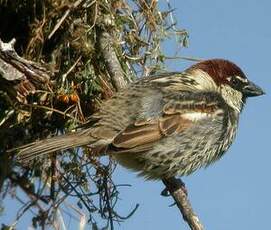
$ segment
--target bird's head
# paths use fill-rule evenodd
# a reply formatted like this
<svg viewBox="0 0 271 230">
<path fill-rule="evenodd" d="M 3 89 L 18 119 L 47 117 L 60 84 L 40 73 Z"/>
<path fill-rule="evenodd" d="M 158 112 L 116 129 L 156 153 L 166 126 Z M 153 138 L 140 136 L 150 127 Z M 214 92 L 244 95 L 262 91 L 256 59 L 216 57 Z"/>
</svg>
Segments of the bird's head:
<svg viewBox="0 0 271 230">
<path fill-rule="evenodd" d="M 263 91 L 259 86 L 248 80 L 246 76 L 242 70 L 238 66 L 232 62 L 226 60 L 220 59 L 212 59 L 210 60 L 202 61 L 190 67 L 187 72 L 196 77 L 194 79 L 198 82 L 200 87 L 204 90 L 205 89 L 217 90 L 222 96 L 227 103 L 234 109 L 240 112 L 247 97 L 259 96 L 265 93 Z"/>
</svg>

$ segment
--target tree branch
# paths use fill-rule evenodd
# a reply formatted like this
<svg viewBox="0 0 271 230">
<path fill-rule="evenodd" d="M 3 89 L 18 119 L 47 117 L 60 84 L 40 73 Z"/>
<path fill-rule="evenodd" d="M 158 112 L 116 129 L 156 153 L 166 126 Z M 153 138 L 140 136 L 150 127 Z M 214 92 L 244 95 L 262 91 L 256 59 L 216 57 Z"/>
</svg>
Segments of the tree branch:
<svg viewBox="0 0 271 230">
<path fill-rule="evenodd" d="M 122 69 L 121 65 L 115 52 L 112 40 L 112 36 L 107 32 L 103 31 L 100 30 L 102 29 L 98 29 L 98 35 L 97 37 L 98 41 L 98 46 L 101 52 L 101 53 L 106 65 L 106 68 L 111 78 L 114 88 L 118 91 L 123 88 L 127 87 L 127 82 L 125 79 L 124 73 Z"/>
<path fill-rule="evenodd" d="M 0 87 L 3 91 L 8 92 L 11 96 L 15 95 L 16 99 L 20 102 L 27 103 L 26 96 L 35 93 L 36 89 L 42 89 L 47 90 L 51 88 L 50 78 L 52 77 L 53 73 L 39 64 L 25 59 L 19 56 L 14 49 L 15 39 L 12 39 L 9 43 L 4 43 L 0 38 Z"/>
<path fill-rule="evenodd" d="M 14 49 L 15 39 L 13 39 L 8 43 L 4 43 L 0 38 L 0 58 L 1 62 L 0 69 L 3 76 L 7 80 L 19 80 L 24 77 L 27 79 L 28 78 L 40 84 L 43 83 L 43 84 L 48 83 L 50 78 L 51 78 L 51 72 L 37 63 L 27 60 L 19 56 Z"/>
<path fill-rule="evenodd" d="M 184 186 L 184 183 L 179 179 L 172 177 L 173 178 L 164 179 L 163 182 L 166 186 L 167 190 L 169 191 L 171 195 L 174 199 L 182 215 L 184 220 L 187 222 L 191 229 L 192 230 L 203 230 L 204 228 L 200 221 L 198 217 L 194 212 L 190 203 L 188 199 L 187 192 Z"/>
</svg>

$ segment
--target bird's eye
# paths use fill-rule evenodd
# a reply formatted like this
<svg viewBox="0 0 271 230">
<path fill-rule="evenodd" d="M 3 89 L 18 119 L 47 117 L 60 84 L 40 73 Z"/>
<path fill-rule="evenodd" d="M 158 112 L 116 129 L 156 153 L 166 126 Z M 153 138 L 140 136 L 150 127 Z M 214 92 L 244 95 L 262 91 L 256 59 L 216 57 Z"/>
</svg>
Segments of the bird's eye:
<svg viewBox="0 0 271 230">
<path fill-rule="evenodd" d="M 238 85 L 239 83 L 238 79 L 237 79 L 234 77 L 231 78 L 231 83 L 234 85 Z"/>
</svg>

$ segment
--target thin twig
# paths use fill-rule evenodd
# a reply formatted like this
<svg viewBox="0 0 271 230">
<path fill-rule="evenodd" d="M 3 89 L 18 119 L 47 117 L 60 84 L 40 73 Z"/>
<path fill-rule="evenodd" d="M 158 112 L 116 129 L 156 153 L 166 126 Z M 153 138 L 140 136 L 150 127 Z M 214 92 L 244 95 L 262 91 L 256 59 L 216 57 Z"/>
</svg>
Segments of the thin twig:
<svg viewBox="0 0 271 230">
<path fill-rule="evenodd" d="M 46 204 L 50 203 L 49 202 L 49 199 L 47 197 L 41 196 L 33 191 L 32 187 L 31 186 L 31 182 L 26 179 L 28 178 L 22 177 L 20 176 L 13 172 L 13 173 L 8 176 L 8 177 L 12 183 L 14 183 L 20 187 L 31 199 L 36 201 L 40 200 Z"/>
<path fill-rule="evenodd" d="M 190 226 L 191 230 L 203 230 L 204 228 L 200 221 L 198 217 L 193 210 L 187 196 L 187 192 L 184 186 L 184 183 L 179 179 L 172 177 L 173 178 L 164 179 L 163 182 L 166 186 L 167 190 L 169 191 L 171 195 L 174 199 L 183 217 L 183 218 L 187 223 Z"/>
<path fill-rule="evenodd" d="M 53 108 L 45 106 L 33 104 L 29 105 L 27 104 L 23 106 L 27 106 L 31 107 L 44 109 L 46 110 L 55 112 L 60 114 L 64 116 L 64 117 L 66 116 L 76 121 L 77 122 L 82 124 L 82 122 L 75 117 L 74 117 L 69 114 Z"/>
<path fill-rule="evenodd" d="M 77 7 L 81 4 L 83 0 L 77 0 L 70 8 L 66 10 L 66 11 L 62 17 L 55 26 L 53 30 L 51 32 L 48 37 L 48 39 L 51 39 L 52 37 L 62 24 L 68 16 L 72 10 L 73 9 Z"/>
<path fill-rule="evenodd" d="M 202 58 L 189 57 L 183 56 L 176 56 L 168 57 L 170 56 L 165 56 L 165 59 L 169 59 L 167 60 L 171 59 L 175 59 L 173 60 L 178 59 L 180 59 L 190 61 L 197 62 L 205 60 Z"/>
<path fill-rule="evenodd" d="M 82 57 L 81 55 L 75 62 L 68 70 L 67 72 L 62 75 L 62 88 L 64 86 L 64 82 L 65 82 L 67 77 L 74 69 L 81 59 Z"/>
<path fill-rule="evenodd" d="M 108 213 L 110 228 L 112 230 L 114 230 L 113 218 L 112 213 L 111 201 L 109 193 L 110 192 L 108 186 L 107 176 L 105 177 L 104 178 L 105 192 L 106 204 Z"/>
<path fill-rule="evenodd" d="M 96 0 L 95 0 L 92 2 L 91 3 L 88 7 L 91 7 L 94 3 L 95 5 L 95 11 L 94 16 L 93 23 L 88 30 L 89 31 L 91 31 L 94 27 L 96 25 L 98 10 L 98 4 Z"/>
</svg>

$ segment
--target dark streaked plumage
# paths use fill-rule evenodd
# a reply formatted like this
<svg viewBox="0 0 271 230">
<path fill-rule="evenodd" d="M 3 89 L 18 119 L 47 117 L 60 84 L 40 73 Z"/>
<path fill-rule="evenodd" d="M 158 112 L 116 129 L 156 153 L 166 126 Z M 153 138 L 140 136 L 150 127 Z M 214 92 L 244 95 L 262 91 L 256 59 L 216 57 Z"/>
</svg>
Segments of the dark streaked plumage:
<svg viewBox="0 0 271 230">
<path fill-rule="evenodd" d="M 103 104 L 100 111 L 91 117 L 97 121 L 92 127 L 68 134 L 33 143 L 20 147 L 17 159 L 23 163 L 43 155 L 60 150 L 86 145 L 100 154 L 111 154 L 118 162 L 126 167 L 139 172 L 139 174 L 149 179 L 159 179 L 179 175 L 187 175 L 201 167 L 205 167 L 221 157 L 231 144 L 235 136 L 240 114 L 247 96 L 257 96 L 263 94 L 262 90 L 248 80 L 240 68 L 231 62 L 219 59 L 214 59 L 201 62 L 192 66 L 182 73 L 168 73 L 142 79 L 132 84 L 128 88 L 117 94 Z"/>
</svg>

